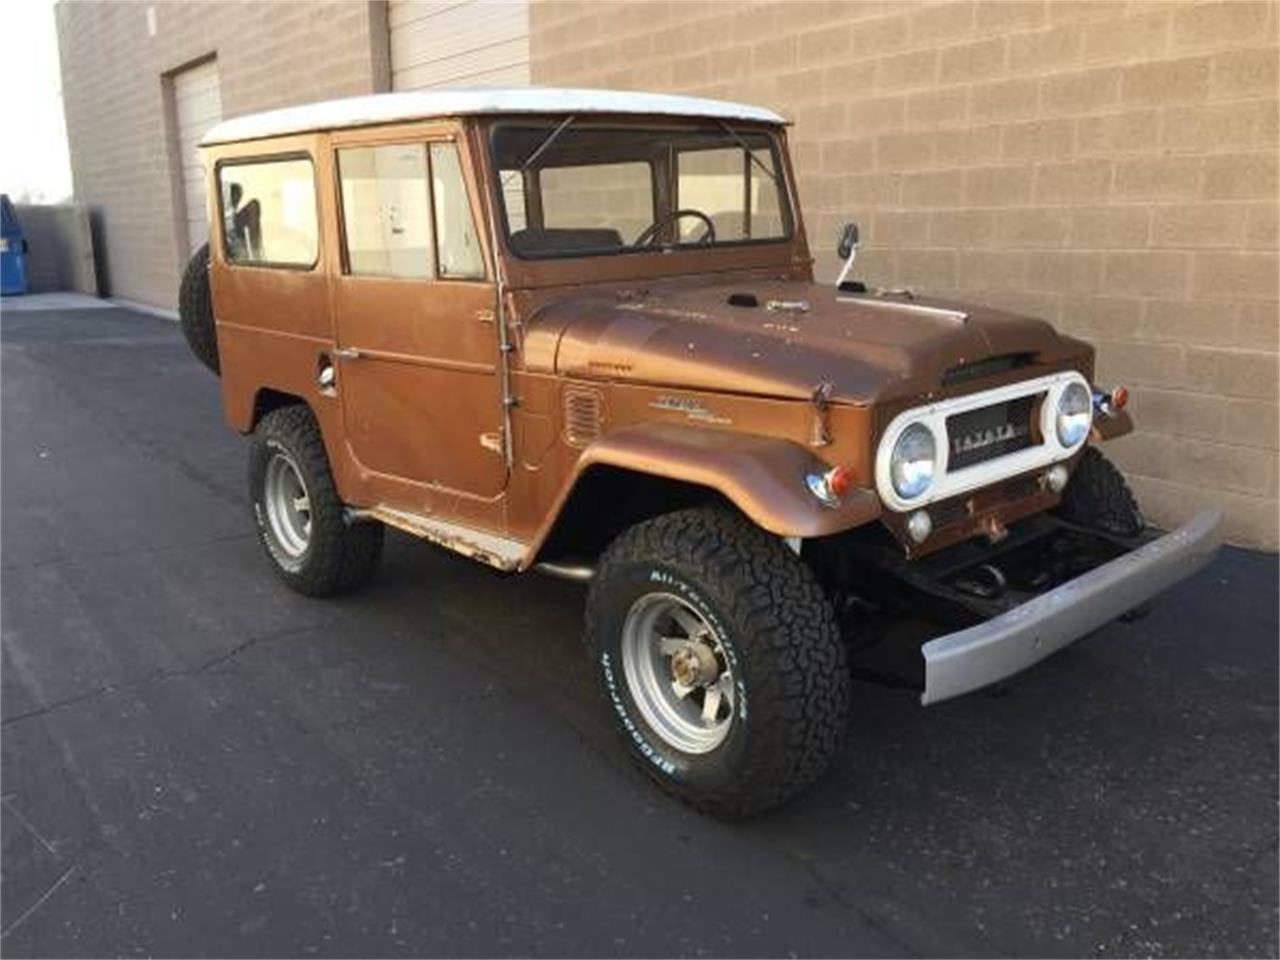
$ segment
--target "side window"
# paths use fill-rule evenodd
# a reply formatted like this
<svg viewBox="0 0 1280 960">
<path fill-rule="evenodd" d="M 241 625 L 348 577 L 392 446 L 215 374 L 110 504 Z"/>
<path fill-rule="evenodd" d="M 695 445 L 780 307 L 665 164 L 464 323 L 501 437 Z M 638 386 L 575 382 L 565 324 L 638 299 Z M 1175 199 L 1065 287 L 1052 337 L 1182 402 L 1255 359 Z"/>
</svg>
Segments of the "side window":
<svg viewBox="0 0 1280 960">
<path fill-rule="evenodd" d="M 432 182 L 439 270 L 440 277 L 468 279 L 484 277 L 484 262 L 456 147 L 452 144 L 437 143 L 431 145 Z"/>
<path fill-rule="evenodd" d="M 338 150 L 346 266 L 349 273 L 359 275 L 422 279 L 430 277 L 433 251 L 426 148 L 423 144 L 385 145 Z"/>
<path fill-rule="evenodd" d="M 309 159 L 282 159 L 247 163 L 227 163 L 220 166 L 218 173 L 224 230 L 225 254 L 234 263 L 312 267 L 318 258 L 318 230 L 313 166 Z"/>
</svg>

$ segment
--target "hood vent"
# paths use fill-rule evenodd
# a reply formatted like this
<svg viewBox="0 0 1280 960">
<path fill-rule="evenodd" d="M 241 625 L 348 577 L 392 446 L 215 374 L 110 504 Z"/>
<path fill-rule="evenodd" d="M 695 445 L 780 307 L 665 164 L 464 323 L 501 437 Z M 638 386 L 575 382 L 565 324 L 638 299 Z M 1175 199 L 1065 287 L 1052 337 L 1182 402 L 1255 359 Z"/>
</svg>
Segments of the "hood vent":
<svg viewBox="0 0 1280 960">
<path fill-rule="evenodd" d="M 978 379 L 1030 365 L 1034 362 L 1034 355 L 1030 353 L 1016 353 L 996 356 L 952 367 L 944 373 L 942 381 L 945 387 Z"/>
</svg>

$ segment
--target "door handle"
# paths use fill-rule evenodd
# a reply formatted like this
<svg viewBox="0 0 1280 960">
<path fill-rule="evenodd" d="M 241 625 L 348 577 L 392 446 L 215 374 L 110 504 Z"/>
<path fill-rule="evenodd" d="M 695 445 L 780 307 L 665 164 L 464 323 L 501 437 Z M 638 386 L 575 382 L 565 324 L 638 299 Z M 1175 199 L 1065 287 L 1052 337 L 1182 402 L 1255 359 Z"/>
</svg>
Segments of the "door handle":
<svg viewBox="0 0 1280 960">
<path fill-rule="evenodd" d="M 358 349 L 352 348 L 335 348 L 332 352 L 332 356 L 338 359 L 347 360 L 352 360 L 359 359 L 361 355 Z"/>
</svg>

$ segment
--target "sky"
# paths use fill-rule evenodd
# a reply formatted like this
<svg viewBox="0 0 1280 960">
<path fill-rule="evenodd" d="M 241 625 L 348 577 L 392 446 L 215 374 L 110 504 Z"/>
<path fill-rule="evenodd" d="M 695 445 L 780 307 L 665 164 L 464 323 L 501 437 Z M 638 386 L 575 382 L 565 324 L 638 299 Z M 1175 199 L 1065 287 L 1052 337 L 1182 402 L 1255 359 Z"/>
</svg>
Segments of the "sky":
<svg viewBox="0 0 1280 960">
<path fill-rule="evenodd" d="M 0 104 L 0 190 L 16 201 L 57 202 L 70 199 L 72 187 L 61 95 L 60 70 L 52 0 L 10 0 L 0 14 L 0 28 L 4 36 L 3 64 L 6 90 Z"/>
</svg>

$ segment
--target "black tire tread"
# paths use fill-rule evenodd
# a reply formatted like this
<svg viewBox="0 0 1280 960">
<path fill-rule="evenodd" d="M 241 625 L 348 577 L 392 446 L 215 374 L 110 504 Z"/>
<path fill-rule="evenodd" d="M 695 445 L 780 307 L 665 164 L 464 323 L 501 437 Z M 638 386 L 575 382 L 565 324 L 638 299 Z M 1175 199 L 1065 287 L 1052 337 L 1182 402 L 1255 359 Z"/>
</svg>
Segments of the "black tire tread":
<svg viewBox="0 0 1280 960">
<path fill-rule="evenodd" d="M 215 374 L 220 376 L 220 365 L 209 279 L 210 250 L 207 242 L 196 250 L 188 262 L 181 280 L 179 294 L 179 311 L 180 325 L 188 346 L 197 359 Z"/>
<path fill-rule="evenodd" d="M 337 493 L 320 430 L 310 409 L 303 403 L 272 410 L 261 419 L 255 432 L 255 443 L 274 439 L 293 454 L 304 477 L 311 506 L 312 532 L 309 552 L 300 571 L 288 571 L 273 560 L 273 568 L 290 587 L 308 596 L 327 597 L 349 592 L 367 582 L 377 569 L 383 548 L 384 527 L 378 522 L 349 523 L 345 517 L 344 506 Z M 259 526 L 259 533 L 269 554 L 272 548 L 264 539 L 269 535 Z"/>
<path fill-rule="evenodd" d="M 768 722 L 753 726 L 753 740 L 743 768 L 731 784 L 713 794 L 690 795 L 654 771 L 652 764 L 641 764 L 663 786 L 704 811 L 722 817 L 749 816 L 785 802 L 813 783 L 829 765 L 846 730 L 850 696 L 850 681 L 845 652 L 831 604 L 811 571 L 781 541 L 733 513 L 719 508 L 696 508 L 664 515 L 628 529 L 607 549 L 598 566 L 591 594 L 619 565 L 657 561 L 681 571 L 713 593 L 741 634 L 736 643 L 753 676 L 750 704 L 758 716 L 768 716 Z M 597 606 L 589 597 L 587 608 L 587 640 L 598 635 Z"/>
<path fill-rule="evenodd" d="M 1123 475 L 1105 455 L 1095 447 L 1086 448 L 1072 474 L 1057 511 L 1064 518 L 1079 525 L 1097 528 L 1113 534 L 1127 537 L 1138 536 L 1145 527 L 1145 522 L 1134 496 Z"/>
</svg>

